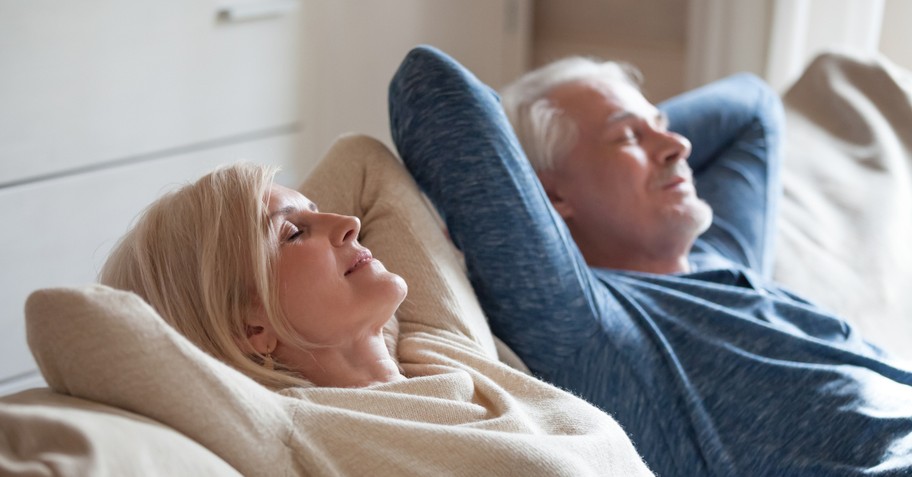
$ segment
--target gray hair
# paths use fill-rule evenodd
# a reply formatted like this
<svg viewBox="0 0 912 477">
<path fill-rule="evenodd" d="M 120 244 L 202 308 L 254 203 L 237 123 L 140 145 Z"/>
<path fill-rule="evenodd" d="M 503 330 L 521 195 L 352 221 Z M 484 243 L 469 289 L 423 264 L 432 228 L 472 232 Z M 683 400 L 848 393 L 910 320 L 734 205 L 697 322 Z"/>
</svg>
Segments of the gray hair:
<svg viewBox="0 0 912 477">
<path fill-rule="evenodd" d="M 622 81 L 638 89 L 642 81 L 641 73 L 633 65 L 612 61 L 598 61 L 588 58 L 575 56 L 558 60 L 524 75 L 506 87 L 501 94 L 502 105 L 533 168 L 537 171 L 549 170 L 570 151 L 577 141 L 579 132 L 575 123 L 548 98 L 549 93 L 558 86 L 582 80 L 597 80 Z"/>
</svg>

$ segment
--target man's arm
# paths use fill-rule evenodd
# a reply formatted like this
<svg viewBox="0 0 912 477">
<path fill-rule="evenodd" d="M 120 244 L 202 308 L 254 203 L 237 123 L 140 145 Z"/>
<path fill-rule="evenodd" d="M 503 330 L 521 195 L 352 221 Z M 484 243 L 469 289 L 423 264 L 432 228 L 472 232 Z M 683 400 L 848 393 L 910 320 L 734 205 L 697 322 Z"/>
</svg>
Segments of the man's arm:
<svg viewBox="0 0 912 477">
<path fill-rule="evenodd" d="M 712 251 L 769 277 L 772 271 L 772 244 L 781 186 L 779 176 L 781 130 L 783 121 L 782 107 L 778 97 L 766 84 L 752 75 L 740 74 L 723 79 L 673 98 L 658 106 L 670 118 L 670 128 L 691 140 L 694 149 L 688 162 L 694 170 L 698 195 L 712 206 L 714 213 L 713 226 L 697 240 L 695 251 Z"/>
<path fill-rule="evenodd" d="M 501 108 L 496 94 L 455 61 L 438 51 L 427 47 L 418 47 L 403 61 L 390 86 L 390 113 L 393 139 L 406 166 L 440 211 L 456 244 L 465 254 L 469 276 L 496 335 L 502 337 L 532 369 L 540 369 L 578 350 L 581 336 L 591 336 L 599 327 L 595 311 L 605 304 L 595 303 L 601 299 L 593 290 L 594 279 L 560 217 L 555 213 L 525 157 Z M 534 362 L 544 353 L 547 363 Z"/>
</svg>

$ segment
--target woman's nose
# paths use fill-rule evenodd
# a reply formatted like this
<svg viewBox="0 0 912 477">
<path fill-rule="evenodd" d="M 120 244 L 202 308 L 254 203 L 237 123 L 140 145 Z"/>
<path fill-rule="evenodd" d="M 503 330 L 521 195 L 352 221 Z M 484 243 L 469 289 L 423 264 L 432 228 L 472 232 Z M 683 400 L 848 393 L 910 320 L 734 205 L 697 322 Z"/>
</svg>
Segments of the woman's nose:
<svg viewBox="0 0 912 477">
<path fill-rule="evenodd" d="M 333 214 L 334 225 L 331 234 L 331 240 L 334 246 L 341 246 L 357 239 L 360 231 L 361 225 L 360 219 L 354 216 L 338 215 Z"/>
</svg>

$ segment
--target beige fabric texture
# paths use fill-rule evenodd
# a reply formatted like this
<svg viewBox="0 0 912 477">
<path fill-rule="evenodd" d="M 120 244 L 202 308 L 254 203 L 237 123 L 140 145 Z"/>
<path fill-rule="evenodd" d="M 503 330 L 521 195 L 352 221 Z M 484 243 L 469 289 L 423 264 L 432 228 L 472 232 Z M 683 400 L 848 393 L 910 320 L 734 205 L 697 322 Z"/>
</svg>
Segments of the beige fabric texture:
<svg viewBox="0 0 912 477">
<path fill-rule="evenodd" d="M 784 96 L 786 123 L 783 172 L 784 196 L 781 203 L 775 280 L 850 321 L 868 340 L 908 360 L 912 358 L 912 256 L 912 83 L 911 75 L 884 58 L 864 59 L 830 52 L 817 58 Z"/>
<path fill-rule="evenodd" d="M 244 475 L 522 475 L 526 476 L 651 475 L 623 431 L 613 419 L 578 398 L 497 362 L 492 336 L 460 265 L 406 171 L 380 142 L 364 137 L 348 137 L 338 142 L 304 188 L 323 210 L 361 215 L 363 242 L 392 270 L 404 276 L 411 289 L 398 314 L 400 324 L 399 361 L 410 379 L 361 389 L 301 388 L 273 393 L 200 351 L 170 328 L 139 297 L 100 286 L 38 291 L 29 298 L 26 311 L 29 343 L 47 381 L 55 391 L 115 407 L 159 421 L 205 446 Z"/>
<path fill-rule="evenodd" d="M 0 399 L 0 476 L 124 476 L 137 474 L 171 476 L 241 476 L 233 468 L 202 446 L 176 431 L 144 417 L 101 404 L 56 393 L 46 388 L 26 391 Z"/>
</svg>

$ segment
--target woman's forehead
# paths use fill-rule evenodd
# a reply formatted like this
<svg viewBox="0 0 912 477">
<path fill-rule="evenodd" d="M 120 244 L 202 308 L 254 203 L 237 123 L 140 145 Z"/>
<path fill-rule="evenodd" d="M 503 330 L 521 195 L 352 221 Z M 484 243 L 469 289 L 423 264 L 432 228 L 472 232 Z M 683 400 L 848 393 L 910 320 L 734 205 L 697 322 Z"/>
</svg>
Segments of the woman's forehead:
<svg viewBox="0 0 912 477">
<path fill-rule="evenodd" d="M 307 210 L 308 211 L 317 212 L 317 205 L 298 191 L 279 185 L 273 184 L 270 188 L 267 200 L 267 212 L 272 219 L 279 215 L 287 215 L 294 212 Z"/>
</svg>

